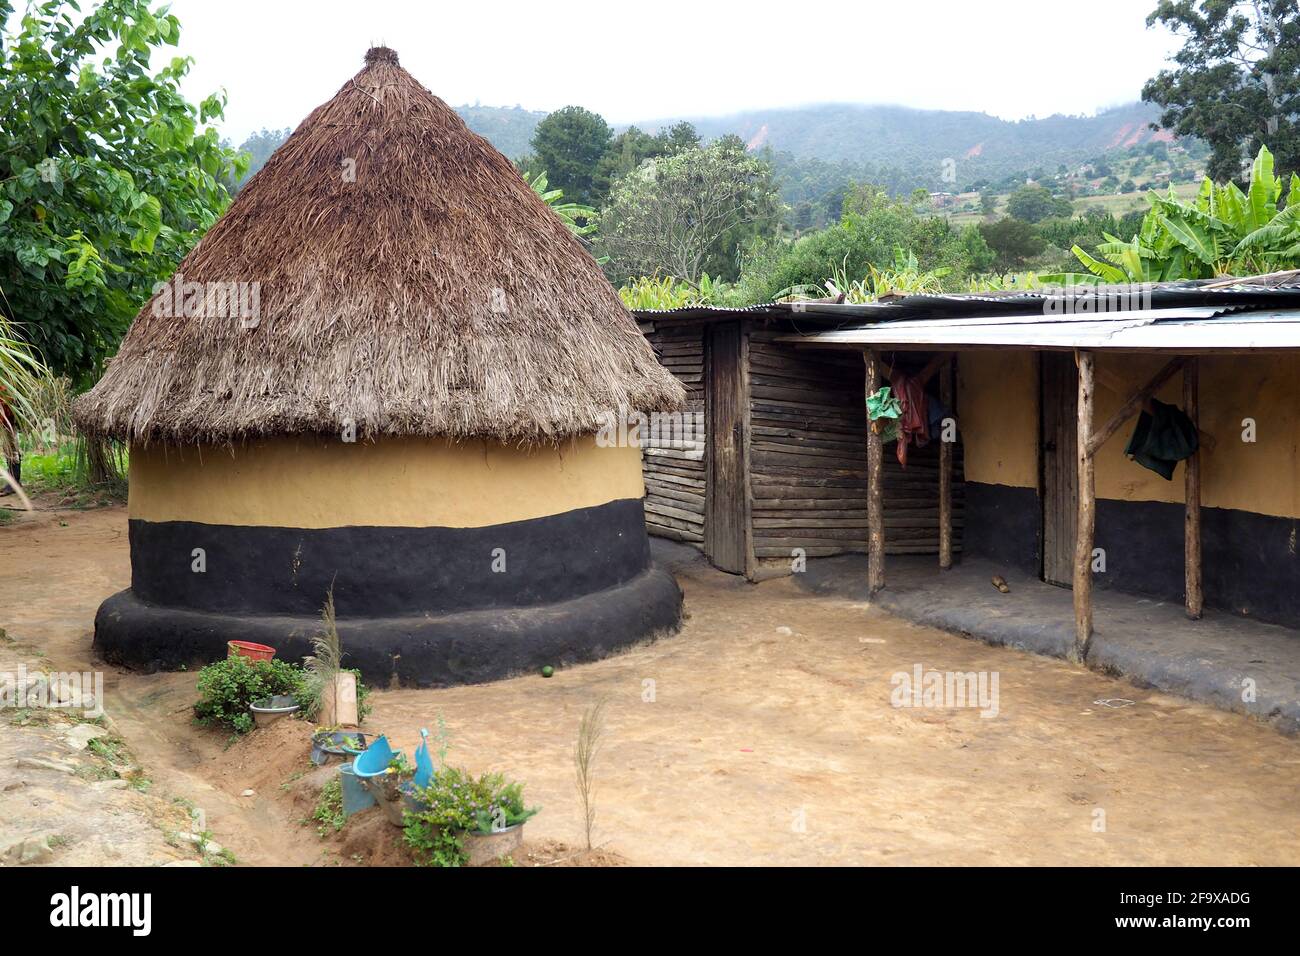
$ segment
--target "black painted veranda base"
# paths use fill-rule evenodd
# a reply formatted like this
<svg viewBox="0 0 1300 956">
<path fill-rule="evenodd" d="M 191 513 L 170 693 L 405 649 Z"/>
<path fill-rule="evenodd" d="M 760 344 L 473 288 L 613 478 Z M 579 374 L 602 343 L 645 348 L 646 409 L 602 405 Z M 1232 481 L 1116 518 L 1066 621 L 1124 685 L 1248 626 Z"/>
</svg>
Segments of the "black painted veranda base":
<svg viewBox="0 0 1300 956">
<path fill-rule="evenodd" d="M 602 658 L 616 651 L 675 630 L 681 621 L 682 594 L 671 574 L 654 566 L 622 585 L 563 602 L 522 608 L 487 609 L 436 616 L 339 619 L 338 628 L 345 651 L 344 666 L 360 669 L 364 680 L 373 686 L 433 687 L 485 682 L 534 670 L 548 664 L 557 667 Z M 296 661 L 310 653 L 310 637 L 319 629 L 318 617 L 279 615 L 230 615 L 147 604 L 128 588 L 104 601 L 95 618 L 94 648 L 108 663 L 152 671 L 192 667 L 225 657 L 229 640 L 248 640 L 277 648 L 277 658 Z"/>
</svg>

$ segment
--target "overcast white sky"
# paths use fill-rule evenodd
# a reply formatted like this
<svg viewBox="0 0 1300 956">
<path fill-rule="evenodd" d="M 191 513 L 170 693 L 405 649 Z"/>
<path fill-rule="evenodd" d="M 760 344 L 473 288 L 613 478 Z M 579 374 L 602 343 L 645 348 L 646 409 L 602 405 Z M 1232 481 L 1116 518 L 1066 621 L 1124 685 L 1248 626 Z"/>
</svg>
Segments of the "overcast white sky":
<svg viewBox="0 0 1300 956">
<path fill-rule="evenodd" d="M 892 103 L 922 108 L 983 111 L 1008 119 L 1084 112 L 1137 99 L 1142 85 L 1179 45 L 1174 37 L 1143 22 L 1156 0 L 796 0 L 792 2 L 557 0 L 553 2 L 373 0 L 172 0 L 183 26 L 181 50 L 197 60 L 186 89 L 192 101 L 223 86 L 230 97 L 223 132 L 237 143 L 259 127 L 293 127 L 359 69 L 367 46 L 383 42 L 397 50 L 403 63 L 424 85 L 453 105 L 476 102 L 549 111 L 573 103 L 593 109 L 615 124 L 680 115 L 717 115 L 745 109 L 822 102 Z"/>
</svg>

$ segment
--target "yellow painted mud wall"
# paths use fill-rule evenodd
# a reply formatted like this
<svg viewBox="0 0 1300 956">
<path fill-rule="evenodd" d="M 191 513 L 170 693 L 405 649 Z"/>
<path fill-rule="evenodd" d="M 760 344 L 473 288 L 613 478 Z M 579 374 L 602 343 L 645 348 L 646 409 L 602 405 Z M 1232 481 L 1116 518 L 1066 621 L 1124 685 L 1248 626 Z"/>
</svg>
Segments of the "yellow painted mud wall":
<svg viewBox="0 0 1300 956">
<path fill-rule="evenodd" d="M 423 527 L 478 527 L 547 516 L 644 495 L 639 447 L 609 448 L 597 446 L 593 435 L 554 447 L 524 450 L 481 441 L 454 443 L 434 439 L 396 438 L 353 444 L 311 437 L 273 439 L 225 448 L 151 445 L 131 448 L 129 516 L 148 521 L 191 521 L 208 524 L 318 528 L 350 526 Z"/>
<path fill-rule="evenodd" d="M 1038 363 L 1033 352 L 1007 350 L 962 353 L 958 359 L 958 424 L 964 449 L 964 476 L 966 481 L 1037 489 L 1039 482 L 1038 441 L 1039 417 Z"/>
<path fill-rule="evenodd" d="M 1300 356 L 1256 354 L 1200 357 L 1200 428 L 1215 438 L 1215 447 L 1202 452 L 1202 502 L 1205 506 L 1240 510 L 1281 517 L 1300 517 Z M 1036 357 L 1027 351 L 965 352 L 959 358 L 958 412 L 965 448 L 965 480 L 1018 487 L 1038 486 L 1039 382 Z M 1098 453 L 1096 468 L 1098 498 L 1134 501 L 1182 502 L 1185 495 L 1181 465 L 1170 482 L 1125 457 L 1123 451 L 1137 418 L 1130 419 Z M 1104 354 L 1098 355 L 1095 420 L 1099 425 L 1109 419 L 1131 392 L 1142 386 L 1168 360 L 1168 356 Z M 1162 401 L 1182 406 L 1182 376 L 1177 374 L 1156 396 Z M 1255 420 L 1255 442 L 1243 442 L 1244 418 Z M 1123 395 L 1102 383 L 1113 376 L 1126 389 Z"/>
</svg>

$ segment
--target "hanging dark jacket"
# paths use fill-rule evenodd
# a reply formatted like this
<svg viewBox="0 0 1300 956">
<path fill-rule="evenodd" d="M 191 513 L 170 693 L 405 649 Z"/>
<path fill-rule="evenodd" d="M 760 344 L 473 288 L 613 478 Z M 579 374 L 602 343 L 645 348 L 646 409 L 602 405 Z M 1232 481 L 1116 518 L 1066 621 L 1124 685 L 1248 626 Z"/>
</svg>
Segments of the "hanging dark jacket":
<svg viewBox="0 0 1300 956">
<path fill-rule="evenodd" d="M 1153 412 L 1141 411 L 1134 431 L 1125 449 L 1125 454 L 1141 465 L 1157 473 L 1167 480 L 1172 480 L 1177 462 L 1186 459 L 1196 452 L 1199 446 L 1199 439 L 1196 428 L 1186 414 L 1176 406 L 1152 400 L 1150 404 Z"/>
</svg>

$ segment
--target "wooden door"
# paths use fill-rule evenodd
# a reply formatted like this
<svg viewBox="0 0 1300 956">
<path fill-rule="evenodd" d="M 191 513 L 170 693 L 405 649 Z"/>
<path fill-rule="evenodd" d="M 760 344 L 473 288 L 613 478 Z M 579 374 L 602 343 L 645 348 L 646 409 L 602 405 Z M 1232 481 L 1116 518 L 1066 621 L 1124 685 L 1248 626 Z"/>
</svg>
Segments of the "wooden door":
<svg viewBox="0 0 1300 956">
<path fill-rule="evenodd" d="M 707 335 L 705 373 L 706 378 L 705 399 L 707 443 L 706 502 L 704 529 L 705 556 L 719 569 L 738 574 L 745 573 L 746 485 L 747 479 L 744 455 L 744 406 L 747 399 L 743 387 L 743 336 L 739 321 L 710 325 Z"/>
<path fill-rule="evenodd" d="M 1072 588 L 1077 513 L 1077 427 L 1078 375 L 1072 354 L 1068 353 L 1042 352 L 1041 437 L 1043 485 L 1043 579 L 1049 583 Z"/>
</svg>

